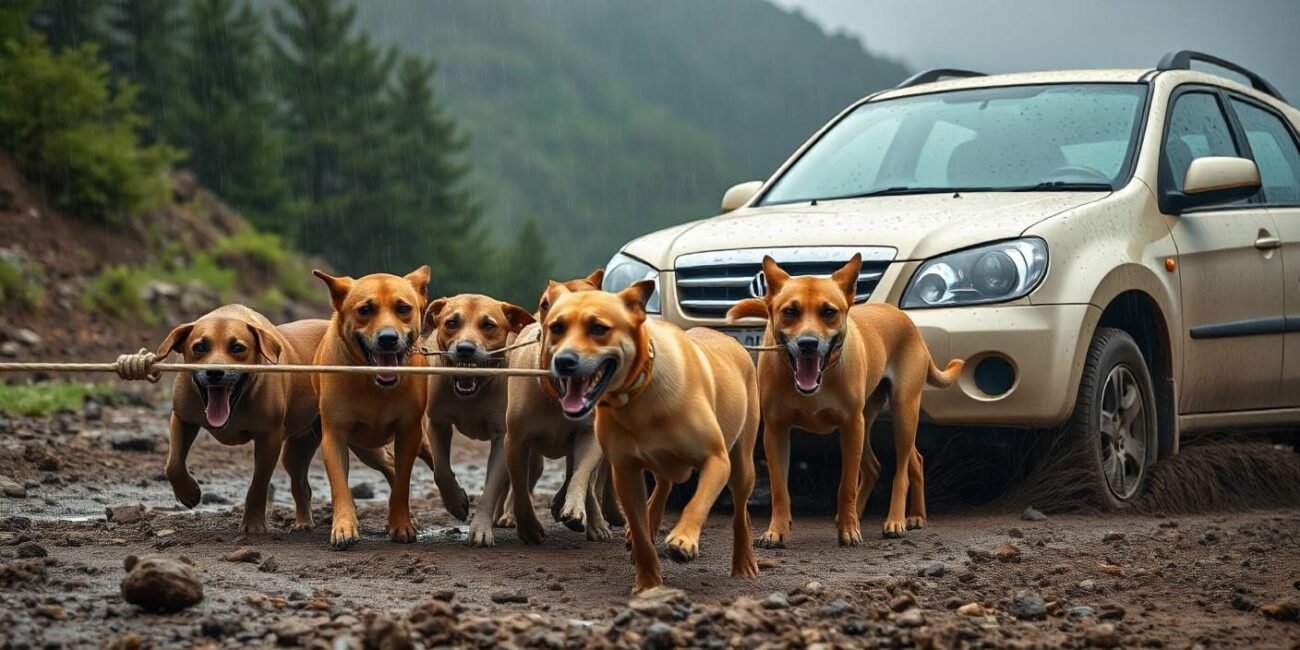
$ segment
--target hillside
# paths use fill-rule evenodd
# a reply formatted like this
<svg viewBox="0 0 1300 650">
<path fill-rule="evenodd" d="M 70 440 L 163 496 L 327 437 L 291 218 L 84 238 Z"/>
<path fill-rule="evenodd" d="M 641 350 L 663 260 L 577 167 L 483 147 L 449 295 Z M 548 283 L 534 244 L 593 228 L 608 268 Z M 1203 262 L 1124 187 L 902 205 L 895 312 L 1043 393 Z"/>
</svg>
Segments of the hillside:
<svg viewBox="0 0 1300 650">
<path fill-rule="evenodd" d="M 559 274 L 572 276 L 604 262 L 626 239 L 656 228 L 713 214 L 723 191 L 733 183 L 766 177 L 800 141 L 848 102 L 903 78 L 907 71 L 899 64 L 869 55 L 855 39 L 826 35 L 812 23 L 759 0 L 628 2 L 589 0 L 538 3 L 521 0 L 465 0 L 431 3 L 420 0 L 359 2 L 359 24 L 374 38 L 409 53 L 431 56 L 439 65 L 435 83 L 440 97 L 471 138 L 472 183 L 498 239 L 505 240 L 527 219 L 538 219 L 555 254 Z"/>
</svg>

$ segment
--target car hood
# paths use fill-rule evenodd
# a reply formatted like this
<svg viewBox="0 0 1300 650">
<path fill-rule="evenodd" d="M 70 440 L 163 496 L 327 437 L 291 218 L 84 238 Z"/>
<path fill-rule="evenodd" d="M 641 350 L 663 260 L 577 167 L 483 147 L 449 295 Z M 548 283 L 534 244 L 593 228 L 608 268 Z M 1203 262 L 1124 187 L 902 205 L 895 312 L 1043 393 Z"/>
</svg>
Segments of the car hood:
<svg viewBox="0 0 1300 650">
<path fill-rule="evenodd" d="M 622 250 L 662 270 L 673 269 L 676 257 L 690 253 L 737 249 L 794 246 L 888 246 L 897 250 L 896 260 L 922 259 L 981 243 L 1016 237 L 1043 219 L 1109 196 L 1108 192 L 999 192 L 995 193 L 929 194 L 853 199 L 744 208 L 725 215 L 684 224 L 649 234 L 631 242 Z"/>
</svg>

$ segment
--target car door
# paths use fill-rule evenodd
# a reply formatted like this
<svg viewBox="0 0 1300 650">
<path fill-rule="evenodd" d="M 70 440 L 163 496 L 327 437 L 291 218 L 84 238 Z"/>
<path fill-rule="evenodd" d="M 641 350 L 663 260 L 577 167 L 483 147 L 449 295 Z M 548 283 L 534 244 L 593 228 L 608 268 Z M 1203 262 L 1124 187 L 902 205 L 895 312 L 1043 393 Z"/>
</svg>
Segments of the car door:
<svg viewBox="0 0 1300 650">
<path fill-rule="evenodd" d="M 1180 390 L 1180 414 L 1266 409 L 1277 406 L 1282 367 L 1283 327 L 1282 262 L 1275 227 L 1266 207 L 1254 199 L 1247 202 L 1189 210 L 1178 216 L 1171 229 L 1178 251 L 1178 266 L 1182 288 L 1184 356 Z M 1196 86 L 1175 90 L 1166 125 L 1159 183 L 1180 191 L 1190 161 L 1203 156 L 1242 156 L 1246 154 L 1228 120 L 1220 91 Z"/>
<path fill-rule="evenodd" d="M 1282 357 L 1282 371 L 1279 398 L 1281 406 L 1300 407 L 1300 147 L 1297 143 L 1295 126 L 1270 107 L 1247 97 L 1232 94 L 1229 102 L 1241 133 L 1260 172 L 1263 202 L 1277 227 L 1282 246 L 1284 323 L 1285 327 Z"/>
</svg>

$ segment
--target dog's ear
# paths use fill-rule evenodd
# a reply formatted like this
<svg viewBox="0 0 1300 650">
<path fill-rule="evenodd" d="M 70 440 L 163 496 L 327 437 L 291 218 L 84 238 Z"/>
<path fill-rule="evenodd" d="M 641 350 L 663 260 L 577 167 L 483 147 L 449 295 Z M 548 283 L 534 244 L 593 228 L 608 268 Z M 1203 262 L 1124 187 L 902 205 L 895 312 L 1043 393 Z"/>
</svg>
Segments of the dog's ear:
<svg viewBox="0 0 1300 650">
<path fill-rule="evenodd" d="M 501 307 L 509 324 L 509 331 L 518 334 L 524 327 L 537 321 L 531 314 L 521 307 L 505 302 L 501 302 Z"/>
<path fill-rule="evenodd" d="M 856 289 L 861 267 L 862 258 L 861 253 L 856 253 L 852 259 L 831 275 L 831 279 L 840 287 L 848 299 L 851 306 L 854 303 L 857 293 Z"/>
<path fill-rule="evenodd" d="M 731 323 L 744 318 L 760 318 L 767 319 L 770 313 L 767 304 L 763 299 L 755 298 L 748 298 L 740 301 L 730 308 L 726 315 L 727 321 Z"/>
<path fill-rule="evenodd" d="M 439 317 L 441 312 L 445 307 L 448 302 L 448 298 L 439 298 L 430 303 L 423 313 L 422 325 L 426 332 L 433 332 L 439 327 Z"/>
<path fill-rule="evenodd" d="M 545 319 L 546 315 L 555 299 L 562 295 L 561 291 L 568 293 L 569 291 L 566 286 L 553 280 L 549 280 L 548 285 L 539 298 L 538 309 L 539 319 Z"/>
<path fill-rule="evenodd" d="M 601 289 L 604 275 L 604 268 L 598 268 L 585 278 L 585 281 L 598 289 Z"/>
<path fill-rule="evenodd" d="M 768 287 L 765 295 L 766 299 L 772 297 L 779 293 L 785 282 L 789 280 L 790 276 L 787 272 L 782 269 L 770 255 L 765 255 L 763 261 L 762 267 Z"/>
<path fill-rule="evenodd" d="M 412 285 L 422 302 L 427 300 L 427 294 L 431 271 L 429 265 L 423 265 L 405 276 L 403 277 Z"/>
<path fill-rule="evenodd" d="M 342 311 L 343 304 L 352 288 L 354 280 L 350 277 L 345 276 L 335 277 L 318 270 L 313 270 L 313 274 L 324 282 L 330 291 L 332 304 L 334 311 L 338 312 Z"/>
<path fill-rule="evenodd" d="M 634 320 L 639 324 L 645 320 L 646 314 L 646 305 L 656 289 L 656 281 L 652 279 L 646 279 L 635 283 L 617 294 L 627 309 L 634 315 Z"/>
<path fill-rule="evenodd" d="M 174 351 L 180 352 L 182 347 L 194 328 L 194 323 L 187 323 L 179 326 L 174 329 L 168 334 L 160 345 L 156 352 L 156 356 L 160 358 L 165 357 L 170 353 Z"/>
<path fill-rule="evenodd" d="M 277 364 L 288 345 L 288 343 L 277 330 L 268 330 L 252 324 L 247 324 L 253 338 L 258 352 L 265 359 L 272 364 Z"/>
</svg>

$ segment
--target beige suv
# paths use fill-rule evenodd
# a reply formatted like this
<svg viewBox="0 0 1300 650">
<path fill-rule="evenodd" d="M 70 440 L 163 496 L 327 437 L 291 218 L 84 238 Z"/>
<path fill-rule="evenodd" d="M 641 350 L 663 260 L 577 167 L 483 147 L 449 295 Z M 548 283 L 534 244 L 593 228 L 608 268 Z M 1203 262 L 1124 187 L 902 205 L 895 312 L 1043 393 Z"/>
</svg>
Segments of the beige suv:
<svg viewBox="0 0 1300 650">
<path fill-rule="evenodd" d="M 714 326 L 749 344 L 760 341 L 762 322 L 727 323 L 723 315 L 735 301 L 765 292 L 759 261 L 768 253 L 794 274 L 827 274 L 857 252 L 864 254 L 857 299 L 898 304 L 918 323 L 936 359 L 965 358 L 969 360 L 956 388 L 926 391 L 923 406 L 927 419 L 938 424 L 975 424 L 1051 429 L 1087 446 L 1094 489 L 1109 507 L 1122 507 L 1140 494 L 1152 463 L 1177 451 L 1181 431 L 1290 424 L 1300 419 L 1300 116 L 1267 81 L 1239 66 L 1198 52 L 1171 52 L 1155 69 L 1075 71 L 988 76 L 960 70 L 931 70 L 851 105 L 810 138 L 767 180 L 740 184 L 725 192 L 721 215 L 654 232 L 628 243 L 606 266 L 605 289 L 617 290 L 648 276 L 659 280 L 651 308 L 679 326 Z M 1245 84 L 1191 69 L 1193 61 L 1218 66 L 1244 78 Z"/>
</svg>

